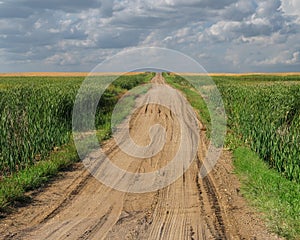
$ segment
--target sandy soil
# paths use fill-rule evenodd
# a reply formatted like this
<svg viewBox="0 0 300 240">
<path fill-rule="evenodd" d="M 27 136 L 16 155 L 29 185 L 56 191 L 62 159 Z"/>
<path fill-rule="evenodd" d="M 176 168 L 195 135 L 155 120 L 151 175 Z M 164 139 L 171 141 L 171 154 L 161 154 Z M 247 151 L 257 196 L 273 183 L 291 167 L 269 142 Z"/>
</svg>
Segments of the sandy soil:
<svg viewBox="0 0 300 240">
<path fill-rule="evenodd" d="M 30 193 L 34 200 L 29 205 L 15 209 L 15 212 L 0 221 L 0 239 L 7 239 L 168 239 L 173 240 L 192 239 L 280 239 L 267 231 L 258 214 L 248 207 L 239 190 L 239 183 L 233 172 L 230 152 L 224 151 L 215 169 L 204 179 L 199 178 L 199 172 L 207 150 L 207 141 L 205 137 L 205 129 L 192 113 L 185 100 L 177 91 L 173 90 L 166 98 L 176 103 L 176 107 L 184 115 L 183 127 L 188 129 L 190 137 L 184 144 L 187 158 L 195 141 L 194 130 L 189 130 L 189 126 L 196 122 L 199 126 L 199 146 L 196 157 L 187 171 L 172 184 L 159 190 L 147 193 L 128 193 L 115 190 L 100 183 L 89 173 L 81 163 L 77 164 L 68 171 L 61 173 L 59 177 L 44 189 Z M 121 151 L 113 139 L 108 141 L 104 147 L 112 161 L 120 167 L 128 171 L 138 173 L 153 172 L 168 164 L 176 154 L 181 136 L 179 125 L 171 110 L 156 104 L 151 104 L 151 98 L 155 98 L 158 102 L 163 97 L 156 84 L 164 84 L 164 79 L 158 74 L 152 81 L 154 85 L 144 107 L 135 112 L 130 122 L 130 134 L 136 143 L 142 146 L 149 144 L 149 127 L 159 123 L 166 128 L 166 143 L 162 151 L 150 158 L 141 161 Z"/>
</svg>

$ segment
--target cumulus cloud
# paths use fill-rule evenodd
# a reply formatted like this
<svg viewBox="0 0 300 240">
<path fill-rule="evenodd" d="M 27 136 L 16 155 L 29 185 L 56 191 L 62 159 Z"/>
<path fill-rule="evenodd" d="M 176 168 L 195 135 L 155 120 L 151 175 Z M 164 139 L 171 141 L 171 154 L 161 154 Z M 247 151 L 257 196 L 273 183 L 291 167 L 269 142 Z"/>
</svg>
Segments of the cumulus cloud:
<svg viewBox="0 0 300 240">
<path fill-rule="evenodd" d="M 157 46 L 175 49 L 183 52 L 193 57 L 205 66 L 208 71 L 256 71 L 260 69 L 264 71 L 275 71 L 279 69 L 286 71 L 295 70 L 300 66 L 299 56 L 300 46 L 297 40 L 300 36 L 300 2 L 295 0 L 223 0 L 159 0 L 155 1 L 145 0 L 50 0 L 11 0 L 0 3 L 0 40 L 1 64 L 0 71 L 22 70 L 37 71 L 44 69 L 74 71 L 88 71 L 105 58 L 119 51 L 136 46 Z"/>
<path fill-rule="evenodd" d="M 291 65 L 296 64 L 300 62 L 300 53 L 299 51 L 292 53 L 288 51 L 285 51 L 281 52 L 277 55 L 273 57 L 266 59 L 262 61 L 258 62 L 258 64 L 267 65 L 281 64 L 282 65 Z"/>
<path fill-rule="evenodd" d="M 282 0 L 282 4 L 281 8 L 285 14 L 289 15 L 293 15 L 299 17 L 300 13 L 300 2 L 297 0 Z"/>
</svg>

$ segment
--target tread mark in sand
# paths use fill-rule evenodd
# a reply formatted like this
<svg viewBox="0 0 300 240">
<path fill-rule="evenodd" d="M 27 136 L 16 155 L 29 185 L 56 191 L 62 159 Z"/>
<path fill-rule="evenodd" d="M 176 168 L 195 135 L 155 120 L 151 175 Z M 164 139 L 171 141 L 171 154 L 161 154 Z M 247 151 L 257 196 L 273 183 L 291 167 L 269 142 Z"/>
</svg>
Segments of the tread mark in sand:
<svg viewBox="0 0 300 240">
<path fill-rule="evenodd" d="M 160 239 L 162 239 L 163 232 L 165 225 L 165 224 L 164 222 L 160 230 Z"/>
<path fill-rule="evenodd" d="M 215 236 L 219 239 L 226 239 L 226 233 L 224 221 L 223 221 L 221 208 L 219 204 L 217 196 L 215 191 L 216 191 L 215 187 L 212 184 L 208 177 L 205 177 L 203 180 L 204 187 L 206 192 L 207 192 L 213 211 L 214 210 L 217 222 L 215 222 L 215 227 L 217 231 L 218 235 L 219 236 Z"/>
<path fill-rule="evenodd" d="M 86 230 L 84 234 L 77 239 L 83 240 L 87 240 L 91 238 L 89 237 L 92 237 L 96 233 L 98 229 L 100 229 L 107 220 L 107 219 L 109 215 L 112 211 L 113 207 L 110 207 L 109 209 L 99 220 L 91 229 L 87 230 Z"/>
<path fill-rule="evenodd" d="M 195 233 L 192 226 L 190 226 L 190 236 L 191 240 L 195 240 L 194 236 L 195 234 Z"/>
<path fill-rule="evenodd" d="M 216 221 L 213 222 L 213 226 L 210 225 L 206 217 L 206 221 L 210 230 L 210 231 L 214 236 L 217 239 L 227 239 L 227 238 L 224 221 L 223 222 L 221 207 L 220 207 L 216 193 L 216 189 L 215 188 L 210 181 L 209 177 L 207 175 L 206 177 L 202 179 L 204 189 L 208 198 L 209 203 L 211 208 L 214 212 L 215 213 Z M 203 203 L 203 199 L 200 181 L 198 173 L 196 177 L 196 182 L 199 196 L 199 200 Z M 199 170 L 201 169 L 200 162 L 200 160 L 197 156 L 197 166 Z M 205 212 L 205 210 L 202 205 L 202 211 Z M 213 229 L 210 228 L 215 228 Z"/>
<path fill-rule="evenodd" d="M 70 192 L 62 202 L 62 203 L 58 205 L 55 209 L 44 218 L 40 223 L 43 224 L 50 220 L 51 219 L 55 216 L 71 202 L 80 192 L 83 189 L 87 182 L 91 177 L 91 175 L 87 175 L 77 186 L 77 187 Z"/>
<path fill-rule="evenodd" d="M 76 188 L 72 190 L 58 206 L 51 212 L 41 221 L 40 220 L 40 224 L 44 224 L 55 216 L 62 210 L 79 194 L 86 184 L 93 176 L 90 174 L 88 174 L 88 175 L 84 177 L 84 179 L 80 181 L 80 182 L 76 187 Z M 117 149 L 116 145 L 115 147 L 111 148 L 109 152 L 107 153 L 109 154 L 116 150 Z"/>
</svg>

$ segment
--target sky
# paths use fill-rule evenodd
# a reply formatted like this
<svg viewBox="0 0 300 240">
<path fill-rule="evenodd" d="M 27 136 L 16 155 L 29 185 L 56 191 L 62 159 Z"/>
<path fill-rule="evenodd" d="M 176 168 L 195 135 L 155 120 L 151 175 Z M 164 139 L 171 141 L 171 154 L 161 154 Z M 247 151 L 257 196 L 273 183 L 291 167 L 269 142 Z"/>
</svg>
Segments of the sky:
<svg viewBox="0 0 300 240">
<path fill-rule="evenodd" d="M 300 0 L 150 0 L 0 0 L 0 72 L 39 72 L 64 71 L 89 72 L 99 63 L 116 54 L 137 47 L 158 47 L 171 49 L 179 51 L 193 58 L 198 62 L 209 72 L 300 72 Z"/>
</svg>

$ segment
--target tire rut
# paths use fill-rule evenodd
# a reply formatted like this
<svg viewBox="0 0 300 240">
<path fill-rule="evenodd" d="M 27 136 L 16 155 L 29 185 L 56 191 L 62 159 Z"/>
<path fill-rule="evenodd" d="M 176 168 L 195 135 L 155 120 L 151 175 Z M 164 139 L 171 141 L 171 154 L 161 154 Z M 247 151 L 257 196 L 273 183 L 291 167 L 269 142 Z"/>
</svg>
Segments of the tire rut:
<svg viewBox="0 0 300 240">
<path fill-rule="evenodd" d="M 228 239 L 223 218 L 223 214 L 218 200 L 218 196 L 216 188 L 212 183 L 209 175 L 202 179 L 201 179 L 198 174 L 196 179 L 199 198 L 202 203 L 202 213 L 205 217 L 205 221 L 208 228 L 215 239 Z M 197 165 L 200 173 L 201 165 L 199 158 L 197 158 Z"/>
<path fill-rule="evenodd" d="M 77 184 L 76 182 L 76 188 L 71 191 L 66 197 L 61 204 L 43 219 L 40 223 L 40 224 L 44 224 L 55 216 L 61 211 L 68 205 L 69 205 L 72 200 L 80 193 L 87 183 L 88 181 L 92 176 L 88 173 L 85 172 L 83 179 Z"/>
<path fill-rule="evenodd" d="M 80 240 L 87 240 L 92 238 L 96 235 L 100 228 L 104 225 L 105 221 L 107 221 L 107 217 L 112 211 L 112 206 L 105 214 L 105 215 L 101 217 L 99 221 L 93 226 L 92 225 L 91 229 L 87 230 L 86 231 L 83 235 L 78 238 Z"/>
</svg>

